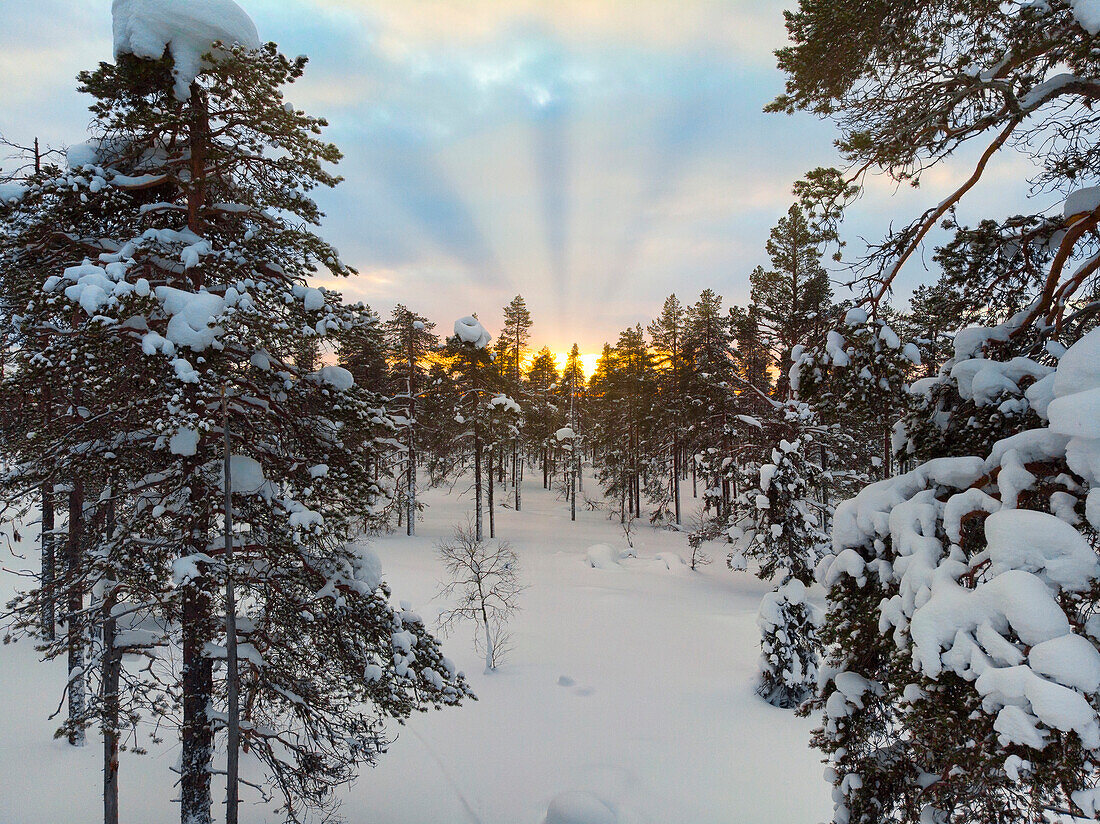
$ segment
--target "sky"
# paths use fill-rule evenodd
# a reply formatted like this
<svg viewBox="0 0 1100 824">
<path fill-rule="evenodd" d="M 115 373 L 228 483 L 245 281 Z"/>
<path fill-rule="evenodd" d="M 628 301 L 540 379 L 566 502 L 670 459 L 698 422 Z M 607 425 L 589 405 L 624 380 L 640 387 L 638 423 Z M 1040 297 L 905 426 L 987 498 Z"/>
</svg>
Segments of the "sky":
<svg viewBox="0 0 1100 824">
<path fill-rule="evenodd" d="M 761 108 L 783 89 L 772 51 L 785 43 L 782 10 L 791 0 L 239 0 L 265 40 L 275 40 L 286 54 L 311 56 L 306 76 L 287 91 L 294 105 L 331 122 L 326 136 L 341 148 L 343 184 L 316 197 L 326 213 L 322 233 L 361 274 L 353 280 L 325 284 L 386 314 L 398 301 L 433 319 L 447 332 L 455 318 L 476 312 L 491 333 L 498 329 L 504 304 L 521 293 L 534 317 L 533 342 L 561 352 L 577 342 L 584 353 L 596 352 L 626 326 L 650 321 L 670 292 L 689 304 L 708 286 L 740 305 L 748 300 L 748 274 L 767 262 L 766 234 L 792 203 L 790 185 L 812 167 L 837 164 L 832 126 L 807 116 L 765 115 Z M 111 58 L 110 5 L 106 0 L 3 0 L 0 4 L 0 133 L 17 142 L 77 143 L 84 138 L 90 116 L 74 81 L 77 72 Z M 917 192 L 875 179 L 845 224 L 851 248 L 917 216 L 966 176 L 965 151 L 959 161 L 932 171 Z M 1027 162 L 1010 155 L 994 163 L 960 215 L 974 220 L 1023 210 Z M 914 284 L 932 278 L 917 259 L 900 283 L 900 304 Z"/>
</svg>

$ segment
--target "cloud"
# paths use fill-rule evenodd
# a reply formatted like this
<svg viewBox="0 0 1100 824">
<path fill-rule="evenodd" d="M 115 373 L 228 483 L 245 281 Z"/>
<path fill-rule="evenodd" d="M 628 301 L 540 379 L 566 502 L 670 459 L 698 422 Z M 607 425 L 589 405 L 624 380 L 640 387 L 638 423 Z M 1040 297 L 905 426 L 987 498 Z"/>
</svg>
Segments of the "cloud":
<svg viewBox="0 0 1100 824">
<path fill-rule="evenodd" d="M 241 0 L 266 39 L 274 39 L 286 53 L 312 56 L 305 77 L 288 91 L 290 101 L 332 123 L 326 135 L 344 151 L 342 186 L 316 195 L 327 215 L 322 231 L 363 274 L 338 287 L 384 312 L 400 301 L 442 322 L 476 310 L 493 332 L 500 324 L 500 307 L 520 292 L 535 315 L 535 340 L 562 351 L 574 341 L 595 352 L 624 326 L 651 318 L 669 292 L 691 303 L 702 288 L 713 287 L 735 302 L 747 300 L 748 272 L 766 261 L 766 233 L 791 203 L 790 184 L 812 167 L 835 163 L 832 127 L 805 116 L 764 115 L 760 109 L 783 88 L 771 52 L 784 41 L 781 2 L 729 0 L 485 0 Z M 55 144 L 83 139 L 88 105 L 75 91 L 75 73 L 110 57 L 110 18 L 103 0 L 0 2 L 0 131 L 19 141 L 38 135 Z M 881 237 L 890 219 L 916 216 L 958 173 L 947 167 L 928 176 L 920 192 L 894 192 L 877 182 L 849 216 L 849 236 Z M 1020 202 L 1019 167 L 1007 167 L 971 198 L 976 210 Z"/>
</svg>

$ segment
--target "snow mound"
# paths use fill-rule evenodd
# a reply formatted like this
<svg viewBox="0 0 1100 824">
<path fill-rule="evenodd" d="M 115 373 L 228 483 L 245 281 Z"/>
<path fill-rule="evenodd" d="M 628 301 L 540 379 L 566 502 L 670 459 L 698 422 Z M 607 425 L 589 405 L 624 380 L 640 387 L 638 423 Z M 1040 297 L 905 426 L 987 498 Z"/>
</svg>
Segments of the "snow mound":
<svg viewBox="0 0 1100 824">
<path fill-rule="evenodd" d="M 687 566 L 683 558 L 675 552 L 669 551 L 657 553 L 655 557 L 657 561 L 661 563 L 669 572 L 678 572 L 686 570 Z"/>
<path fill-rule="evenodd" d="M 172 454 L 183 456 L 192 456 L 196 454 L 200 436 L 198 431 L 192 428 L 183 427 L 174 434 L 173 434 L 169 441 L 169 449 Z"/>
<path fill-rule="evenodd" d="M 621 568 L 619 561 L 621 556 L 619 551 L 606 544 L 597 544 L 589 547 L 586 552 L 587 563 L 593 568 L 608 570 Z"/>
<path fill-rule="evenodd" d="M 1076 219 L 1093 211 L 1100 206 L 1100 187 L 1093 186 L 1075 190 L 1068 195 L 1063 205 L 1064 216 L 1068 221 L 1072 222 Z M 1100 2 L 1097 7 L 1099 13 L 1100 11 Z M 1100 21 L 1100 12 L 1097 19 Z"/>
<path fill-rule="evenodd" d="M 479 321 L 471 316 L 466 316 L 455 321 L 454 328 L 454 333 L 462 342 L 470 344 L 479 349 L 485 349 L 489 344 L 491 337 Z"/>
<path fill-rule="evenodd" d="M 202 56 L 211 52 L 211 46 L 216 40 L 228 45 L 238 43 L 247 48 L 254 49 L 260 46 L 259 34 L 251 18 L 232 0 L 114 0 L 112 8 L 114 52 L 116 58 L 124 54 L 131 54 L 141 58 L 159 59 L 167 48 L 173 57 L 175 82 L 174 92 L 177 99 L 186 101 L 190 96 L 190 85 L 202 69 Z"/>
<path fill-rule="evenodd" d="M 602 801 L 590 793 L 577 791 L 558 794 L 549 804 L 543 824 L 618 824 L 619 819 L 615 812 Z"/>
</svg>

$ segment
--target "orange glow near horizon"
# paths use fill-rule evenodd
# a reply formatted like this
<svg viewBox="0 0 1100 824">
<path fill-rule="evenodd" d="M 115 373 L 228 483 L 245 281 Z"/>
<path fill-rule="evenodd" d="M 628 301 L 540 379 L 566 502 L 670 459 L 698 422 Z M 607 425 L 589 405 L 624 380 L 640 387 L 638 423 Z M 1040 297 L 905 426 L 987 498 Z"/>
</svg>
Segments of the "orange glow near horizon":
<svg viewBox="0 0 1100 824">
<path fill-rule="evenodd" d="M 582 371 L 585 379 L 589 379 L 594 372 L 599 358 L 599 353 L 582 353 L 580 357 Z M 568 352 L 553 352 L 557 368 L 559 372 L 563 371 L 568 361 Z M 535 352 L 529 352 L 523 359 L 523 368 L 528 370 L 536 354 Z"/>
</svg>

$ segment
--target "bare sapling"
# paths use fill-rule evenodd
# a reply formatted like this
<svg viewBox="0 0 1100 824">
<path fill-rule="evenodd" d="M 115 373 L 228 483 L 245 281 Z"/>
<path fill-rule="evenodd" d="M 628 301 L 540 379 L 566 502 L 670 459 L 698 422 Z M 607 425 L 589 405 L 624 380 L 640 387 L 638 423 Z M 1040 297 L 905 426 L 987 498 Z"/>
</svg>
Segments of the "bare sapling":
<svg viewBox="0 0 1100 824">
<path fill-rule="evenodd" d="M 468 523 L 464 526 L 455 526 L 452 539 L 439 543 L 438 550 L 448 575 L 448 582 L 440 592 L 440 597 L 457 597 L 457 603 L 439 615 L 439 629 L 448 634 L 459 622 L 472 621 L 476 624 L 475 647 L 484 655 L 486 673 L 495 671 L 510 648 L 510 636 L 506 629 L 507 622 L 517 609 L 518 596 L 526 587 L 520 584 L 517 575 L 518 557 L 507 542 L 497 541 L 490 543 L 478 539 L 473 525 Z"/>
</svg>

